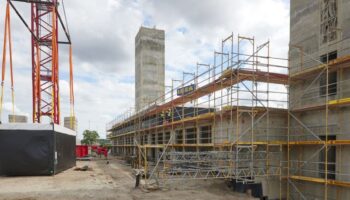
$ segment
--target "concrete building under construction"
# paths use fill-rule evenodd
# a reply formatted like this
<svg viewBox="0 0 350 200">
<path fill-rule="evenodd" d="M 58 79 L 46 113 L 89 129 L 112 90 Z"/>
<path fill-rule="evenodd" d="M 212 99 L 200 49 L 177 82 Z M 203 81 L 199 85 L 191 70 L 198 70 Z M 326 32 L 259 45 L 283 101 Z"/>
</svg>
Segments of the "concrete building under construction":
<svg viewBox="0 0 350 200">
<path fill-rule="evenodd" d="M 204 179 L 222 179 L 230 181 L 235 190 L 240 191 L 244 188 L 254 188 L 253 196 L 274 199 L 350 199 L 350 166 L 349 162 L 350 128 L 348 123 L 350 98 L 349 86 L 350 82 L 350 11 L 350 0 L 328 0 L 314 1 L 292 0 L 290 18 L 290 41 L 289 58 L 277 58 L 270 54 L 271 50 L 270 43 L 256 44 L 254 38 L 233 34 L 222 40 L 220 52 L 214 52 L 213 63 L 207 64 L 197 64 L 193 69 L 193 75 L 185 72 L 182 80 L 172 80 L 172 88 L 152 103 L 135 112 L 123 115 L 108 124 L 109 137 L 113 142 L 113 154 L 123 157 L 133 162 L 133 167 L 141 170 L 146 176 L 146 183 L 170 184 L 176 181 Z M 141 59 L 136 56 L 136 63 Z"/>
</svg>

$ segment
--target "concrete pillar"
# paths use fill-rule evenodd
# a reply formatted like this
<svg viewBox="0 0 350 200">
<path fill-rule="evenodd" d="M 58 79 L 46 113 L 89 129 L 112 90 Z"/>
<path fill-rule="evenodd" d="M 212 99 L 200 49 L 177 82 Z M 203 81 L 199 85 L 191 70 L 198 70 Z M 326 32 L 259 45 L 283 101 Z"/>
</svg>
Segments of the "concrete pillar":
<svg viewBox="0 0 350 200">
<path fill-rule="evenodd" d="M 77 117 L 64 117 L 64 127 L 68 128 L 75 131 L 77 130 L 77 122 L 78 122 L 76 118 Z"/>
</svg>

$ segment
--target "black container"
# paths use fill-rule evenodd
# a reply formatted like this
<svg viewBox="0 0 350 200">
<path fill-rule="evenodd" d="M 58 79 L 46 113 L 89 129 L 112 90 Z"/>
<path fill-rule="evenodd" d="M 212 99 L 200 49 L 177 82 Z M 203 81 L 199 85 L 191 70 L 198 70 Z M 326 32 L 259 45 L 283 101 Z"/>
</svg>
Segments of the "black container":
<svg viewBox="0 0 350 200">
<path fill-rule="evenodd" d="M 0 124 L 0 175 L 5 176 L 25 176 L 48 175 L 53 175 L 75 166 L 76 162 L 75 152 L 76 140 L 76 135 L 74 131 L 55 124 Z"/>
<path fill-rule="evenodd" d="M 235 180 L 237 179 L 232 179 L 230 182 L 230 186 L 233 190 L 233 191 L 242 193 L 246 193 L 246 192 L 249 188 L 252 192 L 252 196 L 256 198 L 261 198 L 263 197 L 263 193 L 262 184 L 260 183 L 245 183 Z"/>
</svg>

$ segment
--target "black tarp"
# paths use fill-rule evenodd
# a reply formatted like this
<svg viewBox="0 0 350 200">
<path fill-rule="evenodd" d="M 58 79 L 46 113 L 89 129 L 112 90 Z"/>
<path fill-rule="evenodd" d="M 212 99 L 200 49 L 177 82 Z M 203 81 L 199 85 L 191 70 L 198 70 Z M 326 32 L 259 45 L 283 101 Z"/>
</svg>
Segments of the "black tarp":
<svg viewBox="0 0 350 200">
<path fill-rule="evenodd" d="M 73 138 L 73 136 L 56 132 L 55 137 L 55 142 L 57 154 L 57 162 L 55 166 L 55 173 L 58 173 L 65 170 L 75 166 L 76 162 L 76 149 L 75 151 L 76 145 L 76 137 Z"/>
<path fill-rule="evenodd" d="M 0 175 L 4 176 L 17 176 L 52 175 L 58 173 L 74 166 L 75 166 L 75 134 L 72 134 L 72 131 L 52 124 L 48 125 L 28 124 L 23 125 L 17 124 L 2 124 L 0 127 Z"/>
</svg>

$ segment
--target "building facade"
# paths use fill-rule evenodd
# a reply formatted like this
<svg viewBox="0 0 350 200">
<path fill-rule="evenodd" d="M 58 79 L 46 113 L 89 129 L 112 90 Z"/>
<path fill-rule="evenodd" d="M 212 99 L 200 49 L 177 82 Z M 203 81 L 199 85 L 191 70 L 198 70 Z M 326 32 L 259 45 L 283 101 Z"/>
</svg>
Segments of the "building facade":
<svg viewBox="0 0 350 200">
<path fill-rule="evenodd" d="M 113 142 L 112 154 L 132 160 L 133 166 L 142 170 L 147 174 L 147 179 L 155 178 L 159 181 L 199 179 L 222 179 L 231 180 L 238 184 L 256 185 L 261 188 L 261 195 L 276 199 L 281 196 L 286 184 L 281 184 L 282 170 L 281 161 L 285 160 L 284 151 L 287 139 L 287 92 L 286 87 L 288 80 L 287 59 L 277 59 L 268 55 L 270 45 L 268 41 L 257 48 L 254 38 L 230 35 L 223 46 L 231 45 L 228 49 L 235 51 L 228 53 L 229 57 L 214 60 L 214 64 L 197 66 L 195 78 L 186 82 L 182 80 L 180 85 L 175 86 L 167 93 L 163 103 L 154 102 L 153 106 L 145 108 L 133 115 L 129 115 L 114 123 L 108 127 L 109 137 Z M 184 93 L 177 92 L 188 85 L 195 85 L 194 90 Z M 240 46 L 244 45 L 244 48 L 236 50 L 233 45 Z M 286 64 L 272 64 L 277 60 Z M 215 57 L 221 56 L 220 52 L 216 52 Z M 200 71 L 199 67 L 206 68 L 204 72 Z M 282 71 L 285 73 L 277 73 L 273 71 Z M 248 44 L 251 48 L 246 48 Z M 281 91 L 276 89 L 281 87 Z"/>
<path fill-rule="evenodd" d="M 165 99 L 164 103 L 156 105 L 114 124 L 110 129 L 111 133 L 109 137 L 113 140 L 113 153 L 127 157 L 137 157 L 139 166 L 147 172 L 154 171 L 160 162 L 162 166 L 157 169 L 158 179 L 209 179 L 220 178 L 240 183 L 261 184 L 263 196 L 273 199 L 350 199 L 350 124 L 348 120 L 350 116 L 350 11 L 350 0 L 323 0 L 317 1 L 291 0 L 290 13 L 290 40 L 289 59 L 277 59 L 270 55 L 263 55 L 264 47 L 269 52 L 270 44 L 266 43 L 257 45 L 252 38 L 239 36 L 234 39 L 233 35 L 223 40 L 222 49 L 231 49 L 224 42 L 238 41 L 235 45 L 244 49 L 228 53 L 218 52 L 214 53 L 214 63 L 210 66 L 208 71 L 187 84 L 196 84 L 196 89 L 187 95 L 175 95 L 176 87 L 169 93 L 170 99 Z M 249 52 L 248 44 L 252 44 L 253 51 Z M 197 109 L 205 109 L 201 114 Z"/>
<path fill-rule="evenodd" d="M 289 119 L 290 147 L 288 153 L 289 180 L 288 189 L 290 197 L 312 199 L 350 199 L 349 182 L 350 184 L 349 151 L 350 127 L 347 121 L 350 116 L 350 110 L 348 106 L 350 95 L 349 91 L 350 81 L 350 11 L 350 0 L 323 0 L 317 1 L 291 0 L 290 25 L 290 93 L 289 109 L 291 114 Z"/>
</svg>

